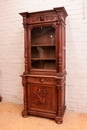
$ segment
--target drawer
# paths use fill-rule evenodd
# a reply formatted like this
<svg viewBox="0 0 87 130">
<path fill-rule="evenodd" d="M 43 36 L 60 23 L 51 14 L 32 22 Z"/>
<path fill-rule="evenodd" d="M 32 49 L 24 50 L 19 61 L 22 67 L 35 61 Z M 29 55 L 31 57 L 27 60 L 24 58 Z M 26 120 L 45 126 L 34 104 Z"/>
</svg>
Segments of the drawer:
<svg viewBox="0 0 87 130">
<path fill-rule="evenodd" d="M 35 83 L 46 84 L 50 84 L 53 85 L 51 84 L 55 85 L 57 82 L 55 78 L 53 77 L 35 77 L 29 76 L 27 80 L 28 80 L 28 83 Z"/>
</svg>

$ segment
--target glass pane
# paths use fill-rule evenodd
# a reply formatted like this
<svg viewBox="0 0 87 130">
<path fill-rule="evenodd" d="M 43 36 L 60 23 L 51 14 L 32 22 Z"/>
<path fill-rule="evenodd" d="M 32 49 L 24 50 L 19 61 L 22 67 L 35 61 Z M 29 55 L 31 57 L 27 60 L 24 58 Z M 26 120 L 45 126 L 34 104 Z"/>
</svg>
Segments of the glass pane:
<svg viewBox="0 0 87 130">
<path fill-rule="evenodd" d="M 31 58 L 55 58 L 55 46 L 48 46 L 50 47 L 46 46 L 41 47 L 43 46 L 38 46 L 36 47 L 32 47 L 31 50 Z"/>
<path fill-rule="evenodd" d="M 55 69 L 56 64 L 55 62 L 56 56 L 55 51 L 56 53 L 55 40 L 55 28 L 54 28 L 50 26 L 44 26 L 46 27 L 41 27 L 33 28 L 31 32 L 31 67 L 34 69 Z"/>
<path fill-rule="evenodd" d="M 40 26 L 42 27 L 33 28 L 31 32 L 31 44 L 34 45 L 38 45 L 41 44 L 39 45 L 48 44 L 55 44 L 55 28 L 54 28 L 50 26 L 44 26 L 46 27 Z"/>
<path fill-rule="evenodd" d="M 35 69 L 55 69 L 55 60 L 34 60 L 30 61 L 32 62 L 32 68 Z"/>
</svg>

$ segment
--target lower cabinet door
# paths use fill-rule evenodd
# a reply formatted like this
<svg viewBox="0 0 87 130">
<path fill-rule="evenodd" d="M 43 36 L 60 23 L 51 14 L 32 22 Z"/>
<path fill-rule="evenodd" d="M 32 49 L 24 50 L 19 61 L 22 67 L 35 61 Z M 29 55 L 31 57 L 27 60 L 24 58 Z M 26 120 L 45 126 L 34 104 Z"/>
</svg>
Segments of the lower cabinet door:
<svg viewBox="0 0 87 130">
<path fill-rule="evenodd" d="M 56 115 L 57 109 L 57 95 L 56 86 L 54 85 L 50 86 L 52 85 L 47 85 L 33 84 L 29 84 L 28 87 L 28 109 L 32 111 L 41 111 L 39 112 L 43 111 L 41 112 L 55 113 Z"/>
</svg>

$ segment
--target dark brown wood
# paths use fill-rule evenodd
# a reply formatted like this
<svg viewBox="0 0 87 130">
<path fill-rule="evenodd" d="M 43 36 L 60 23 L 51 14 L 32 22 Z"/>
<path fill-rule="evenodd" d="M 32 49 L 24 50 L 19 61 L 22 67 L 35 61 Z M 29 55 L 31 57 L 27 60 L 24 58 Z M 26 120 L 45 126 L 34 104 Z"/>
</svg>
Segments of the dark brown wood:
<svg viewBox="0 0 87 130">
<path fill-rule="evenodd" d="M 0 103 L 2 100 L 2 98 L 0 94 Z"/>
<path fill-rule="evenodd" d="M 19 14 L 23 17 L 24 37 L 24 48 L 25 66 L 25 70 L 21 76 L 22 78 L 22 82 L 24 94 L 24 109 L 22 112 L 22 116 L 25 117 L 30 116 L 28 115 L 33 115 L 51 118 L 54 119 L 59 124 L 63 122 L 63 117 L 65 110 L 65 94 L 66 74 L 66 54 L 65 33 L 65 18 L 67 17 L 67 13 L 64 7 L 58 7 L 60 8 L 55 8 L 52 10 L 43 11 L 39 12 L 28 13 L 28 12 L 21 13 Z"/>
</svg>

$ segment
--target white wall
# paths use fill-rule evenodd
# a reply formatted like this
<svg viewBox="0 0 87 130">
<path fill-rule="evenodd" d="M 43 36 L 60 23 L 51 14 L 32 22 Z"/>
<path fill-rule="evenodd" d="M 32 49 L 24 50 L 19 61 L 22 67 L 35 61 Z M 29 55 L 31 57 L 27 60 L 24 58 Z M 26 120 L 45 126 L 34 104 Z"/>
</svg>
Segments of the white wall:
<svg viewBox="0 0 87 130">
<path fill-rule="evenodd" d="M 19 0 L 0 0 L 0 93 L 4 101 L 14 102 L 19 103 L 23 103 L 23 92 L 21 82 L 21 78 L 20 76 L 24 70 L 24 53 L 23 34 L 22 17 L 18 14 L 21 12 L 32 12 L 44 10 L 53 9 L 54 7 L 58 7 L 63 6 L 65 7 L 68 13 L 68 17 L 66 19 L 66 34 L 67 54 L 67 76 L 66 97 L 66 105 L 68 110 L 72 110 L 80 112 L 86 112 L 87 114 L 87 8 L 87 0 L 52 0 L 54 1 L 46 0 L 23 0 L 25 1 Z"/>
</svg>

